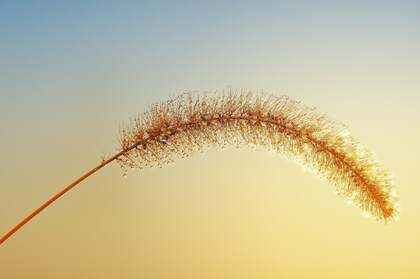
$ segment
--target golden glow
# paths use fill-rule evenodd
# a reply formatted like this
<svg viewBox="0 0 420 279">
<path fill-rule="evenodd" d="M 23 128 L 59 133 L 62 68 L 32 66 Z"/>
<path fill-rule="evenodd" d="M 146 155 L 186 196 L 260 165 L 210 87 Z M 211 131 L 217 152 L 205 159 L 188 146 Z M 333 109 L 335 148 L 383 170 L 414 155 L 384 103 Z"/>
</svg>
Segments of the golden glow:
<svg viewBox="0 0 420 279">
<path fill-rule="evenodd" d="M 160 166 L 174 161 L 175 156 L 187 157 L 195 151 L 199 151 L 208 146 L 220 146 L 231 145 L 235 146 L 250 145 L 259 146 L 276 151 L 291 158 L 296 158 L 298 162 L 310 167 L 337 186 L 336 192 L 357 203 L 366 216 L 372 215 L 386 221 L 397 216 L 397 198 L 389 176 L 372 157 L 371 152 L 356 142 L 342 126 L 328 119 L 311 108 L 302 105 L 286 96 L 279 97 L 266 94 L 256 94 L 250 91 L 237 92 L 231 90 L 223 95 L 199 96 L 185 93 L 179 97 L 153 105 L 146 113 L 134 119 L 130 128 L 121 130 L 121 157 L 117 158 L 123 167 L 140 168 L 144 166 Z"/>
<path fill-rule="evenodd" d="M 361 212 L 332 193 L 332 185 L 301 169 L 300 164 L 259 148 L 214 148 L 161 168 L 133 169 L 125 179 L 118 164 L 110 165 L 41 214 L 0 247 L 0 279 L 57 279 L 91 278 L 116 279 L 263 278 L 420 279 L 419 257 L 420 245 L 420 147 L 420 70 L 420 1 L 236 1 L 105 1 L 15 1 L 3 1 L 0 5 L 0 64 L 0 234 L 4 233 L 54 193 L 111 154 L 118 145 L 118 131 L 128 119 L 155 102 L 168 99 L 183 90 L 211 90 L 231 86 L 288 95 L 347 125 L 352 135 L 374 152 L 381 163 L 391 174 L 401 199 L 400 221 L 385 223 L 362 217 Z"/>
</svg>

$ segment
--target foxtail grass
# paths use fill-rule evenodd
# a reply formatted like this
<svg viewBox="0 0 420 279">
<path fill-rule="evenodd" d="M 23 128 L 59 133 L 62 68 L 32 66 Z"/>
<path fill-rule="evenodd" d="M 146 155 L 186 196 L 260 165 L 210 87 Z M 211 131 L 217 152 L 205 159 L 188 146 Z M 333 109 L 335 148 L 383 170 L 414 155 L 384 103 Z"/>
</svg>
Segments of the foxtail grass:
<svg viewBox="0 0 420 279">
<path fill-rule="evenodd" d="M 111 162 L 117 161 L 125 171 L 130 168 L 154 167 L 170 163 L 180 157 L 187 157 L 193 153 L 211 146 L 242 145 L 261 146 L 269 150 L 274 150 L 287 157 L 296 160 L 330 182 L 338 194 L 359 207 L 366 213 L 386 222 L 398 216 L 398 201 L 390 175 L 377 162 L 371 152 L 352 137 L 343 125 L 331 120 L 324 115 L 285 96 L 276 96 L 243 91 L 239 92 L 231 90 L 227 93 L 212 95 L 197 95 L 186 93 L 172 99 L 152 105 L 147 111 L 132 120 L 128 127 L 120 131 L 120 147 L 116 154 L 106 159 L 66 187 L 43 204 L 19 223 L 0 239 L 0 245 L 30 220 L 67 192 Z"/>
</svg>

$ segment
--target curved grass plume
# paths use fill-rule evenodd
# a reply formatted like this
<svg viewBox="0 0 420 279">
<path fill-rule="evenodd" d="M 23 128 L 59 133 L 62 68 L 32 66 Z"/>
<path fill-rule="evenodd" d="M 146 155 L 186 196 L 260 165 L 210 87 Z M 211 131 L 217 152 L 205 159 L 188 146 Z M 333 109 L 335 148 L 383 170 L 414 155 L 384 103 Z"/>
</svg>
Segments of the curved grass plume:
<svg viewBox="0 0 420 279">
<path fill-rule="evenodd" d="M 270 95 L 231 91 L 220 95 L 195 95 L 186 93 L 170 100 L 155 104 L 149 110 L 133 120 L 129 127 L 121 131 L 120 140 L 121 146 L 118 152 L 89 171 L 51 198 L 19 223 L 0 239 L 0 245 L 31 219 L 68 191 L 112 161 L 118 161 L 123 168 L 130 168 L 161 165 L 171 162 L 177 157 L 185 157 L 208 146 L 240 145 L 259 145 L 278 152 L 296 160 L 312 169 L 333 184 L 338 193 L 357 205 L 364 211 L 380 220 L 387 221 L 397 216 L 397 200 L 389 174 L 380 167 L 368 150 L 362 146 L 347 133 L 343 126 L 318 113 L 312 108 L 307 107 L 285 96 L 278 97 Z"/>
</svg>

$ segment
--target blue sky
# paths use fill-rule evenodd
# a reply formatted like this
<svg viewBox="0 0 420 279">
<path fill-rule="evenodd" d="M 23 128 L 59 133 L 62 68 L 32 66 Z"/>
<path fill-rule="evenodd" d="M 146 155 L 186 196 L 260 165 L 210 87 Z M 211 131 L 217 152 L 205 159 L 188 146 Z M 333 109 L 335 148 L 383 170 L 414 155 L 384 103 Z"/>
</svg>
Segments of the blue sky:
<svg viewBox="0 0 420 279">
<path fill-rule="evenodd" d="M 267 91 L 275 95 L 286 94 L 348 125 L 354 136 L 373 149 L 385 167 L 395 174 L 398 191 L 401 195 L 402 213 L 400 222 L 387 226 L 362 218 L 357 209 L 344 206 L 341 199 L 332 195 L 330 187 L 279 156 L 250 150 L 212 150 L 164 168 L 134 171 L 124 180 L 117 165 L 111 166 L 76 189 L 10 240 L 0 253 L 1 271 L 9 278 L 26 278 L 40 275 L 44 278 L 167 278 L 175 274 L 180 278 L 204 278 L 202 270 L 208 270 L 207 277 L 252 278 L 327 278 L 419 278 L 418 259 L 420 227 L 418 174 L 420 133 L 418 128 L 420 93 L 420 1 L 189 1 L 0 1 L 0 209 L 0 231 L 4 232 L 58 189 L 115 151 L 118 147 L 118 130 L 153 102 L 164 100 L 184 90 L 214 91 L 228 87 Z"/>
</svg>

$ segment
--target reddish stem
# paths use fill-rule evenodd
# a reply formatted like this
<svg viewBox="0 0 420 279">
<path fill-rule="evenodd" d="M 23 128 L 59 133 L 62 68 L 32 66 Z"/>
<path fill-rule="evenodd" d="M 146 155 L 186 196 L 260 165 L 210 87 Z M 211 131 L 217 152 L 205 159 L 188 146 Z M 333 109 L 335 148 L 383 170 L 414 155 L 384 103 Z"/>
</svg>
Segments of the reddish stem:
<svg viewBox="0 0 420 279">
<path fill-rule="evenodd" d="M 76 180 L 67 186 L 61 191 L 52 197 L 35 210 L 20 222 L 2 237 L 0 239 L 0 245 L 3 243 L 23 226 L 42 211 L 59 198 L 67 192 L 76 186 L 81 182 L 102 168 L 122 155 L 129 150 L 123 150 L 108 159 L 104 160 L 98 165 L 92 169 L 81 176 Z M 134 145 L 131 149 L 135 147 Z"/>
</svg>

